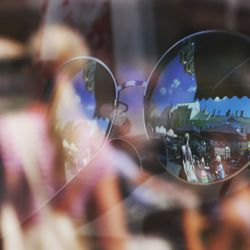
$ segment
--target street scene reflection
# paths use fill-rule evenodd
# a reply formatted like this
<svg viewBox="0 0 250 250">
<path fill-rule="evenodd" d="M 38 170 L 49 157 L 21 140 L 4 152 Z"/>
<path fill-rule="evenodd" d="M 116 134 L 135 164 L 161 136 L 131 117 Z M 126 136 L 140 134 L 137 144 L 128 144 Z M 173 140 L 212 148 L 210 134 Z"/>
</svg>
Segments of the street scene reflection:
<svg viewBox="0 0 250 250">
<path fill-rule="evenodd" d="M 163 61 L 155 81 L 153 82 L 156 87 L 151 96 L 147 126 L 150 137 L 156 138 L 165 144 L 165 155 L 158 156 L 167 171 L 180 178 L 189 182 L 207 184 L 226 179 L 241 169 L 247 166 L 250 158 L 250 115 L 249 108 L 250 100 L 245 91 L 247 79 L 243 77 L 249 72 L 249 58 L 241 52 L 236 54 L 231 48 L 234 43 L 240 45 L 236 40 L 223 48 L 222 43 L 224 37 L 216 37 L 214 44 L 209 45 L 201 39 L 186 39 L 175 48 Z M 229 63 L 225 67 L 218 64 L 221 59 L 227 59 Z"/>
<path fill-rule="evenodd" d="M 172 107 L 167 107 L 157 116 L 155 127 L 151 127 L 157 137 L 161 138 L 165 143 L 167 158 L 167 169 L 175 175 L 190 181 L 206 183 L 222 179 L 231 175 L 247 164 L 249 160 L 250 118 L 243 110 L 228 110 L 224 112 L 214 109 L 213 113 L 208 112 L 208 107 L 202 108 L 203 101 L 193 103 L 184 103 L 176 105 Z M 211 100 L 203 102 L 209 102 L 215 106 L 220 105 L 215 102 L 223 102 L 223 100 Z M 185 168 L 191 168 L 189 175 L 185 176 L 183 165 L 186 164 Z M 249 101 L 248 97 L 237 101 L 242 102 Z M 228 100 L 228 105 L 231 105 L 232 100 Z M 166 115 L 170 119 L 164 121 Z M 191 163 L 191 167 L 186 165 Z"/>
</svg>

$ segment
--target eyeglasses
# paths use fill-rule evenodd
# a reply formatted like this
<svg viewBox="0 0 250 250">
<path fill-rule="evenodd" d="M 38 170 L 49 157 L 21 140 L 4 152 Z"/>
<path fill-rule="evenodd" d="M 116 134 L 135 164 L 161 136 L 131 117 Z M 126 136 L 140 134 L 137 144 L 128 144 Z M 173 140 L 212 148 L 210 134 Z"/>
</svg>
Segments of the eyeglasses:
<svg viewBox="0 0 250 250">
<path fill-rule="evenodd" d="M 51 115 L 56 133 L 60 135 L 62 147 L 66 155 L 65 169 L 67 177 L 73 175 L 88 164 L 90 160 L 94 158 L 102 145 L 116 135 L 114 128 L 127 122 L 126 117 L 127 112 L 136 107 L 136 99 L 132 104 L 125 103 L 120 100 L 120 95 L 127 87 L 141 86 L 145 88 L 144 95 L 144 125 L 141 131 L 147 139 L 147 144 L 152 146 L 153 150 L 149 150 L 140 156 L 143 163 L 143 158 L 158 160 L 164 170 L 180 180 L 190 184 L 205 185 L 222 182 L 231 178 L 239 173 L 249 165 L 250 155 L 250 113 L 249 109 L 250 99 L 250 53 L 249 38 L 240 34 L 223 31 L 206 31 L 193 34 L 179 41 L 164 54 L 157 63 L 147 81 L 131 81 L 118 85 L 112 72 L 103 62 L 96 58 L 84 56 L 71 59 L 64 64 L 58 73 L 54 92 L 51 99 Z"/>
</svg>

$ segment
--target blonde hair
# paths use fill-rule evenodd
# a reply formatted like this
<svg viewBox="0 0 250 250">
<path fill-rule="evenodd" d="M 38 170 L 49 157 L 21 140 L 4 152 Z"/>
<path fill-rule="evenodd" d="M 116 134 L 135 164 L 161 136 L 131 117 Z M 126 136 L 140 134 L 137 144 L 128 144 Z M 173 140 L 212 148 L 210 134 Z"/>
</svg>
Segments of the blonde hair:
<svg viewBox="0 0 250 250">
<path fill-rule="evenodd" d="M 56 69 L 59 66 L 69 59 L 78 56 L 88 56 L 90 53 L 89 48 L 86 41 L 82 35 L 76 30 L 67 26 L 60 24 L 54 24 L 43 27 L 34 34 L 31 38 L 28 47 L 28 52 L 32 57 L 34 62 L 46 62 L 48 68 L 52 70 Z"/>
</svg>

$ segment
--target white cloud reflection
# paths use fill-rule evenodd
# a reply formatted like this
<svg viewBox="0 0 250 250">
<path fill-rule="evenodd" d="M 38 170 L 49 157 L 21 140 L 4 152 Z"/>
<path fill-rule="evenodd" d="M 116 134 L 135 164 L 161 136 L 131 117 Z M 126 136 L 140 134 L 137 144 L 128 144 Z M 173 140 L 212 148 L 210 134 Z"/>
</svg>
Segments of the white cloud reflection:
<svg viewBox="0 0 250 250">
<path fill-rule="evenodd" d="M 162 96 L 166 95 L 167 91 L 165 87 L 162 87 L 162 89 L 161 87 L 159 91 Z"/>
<path fill-rule="evenodd" d="M 175 78 L 173 81 L 172 85 L 170 86 L 175 89 L 179 87 L 181 85 L 181 81 L 179 79 Z"/>
<path fill-rule="evenodd" d="M 187 91 L 190 92 L 195 92 L 197 88 L 196 86 L 192 86 L 190 87 L 189 87 Z"/>
</svg>

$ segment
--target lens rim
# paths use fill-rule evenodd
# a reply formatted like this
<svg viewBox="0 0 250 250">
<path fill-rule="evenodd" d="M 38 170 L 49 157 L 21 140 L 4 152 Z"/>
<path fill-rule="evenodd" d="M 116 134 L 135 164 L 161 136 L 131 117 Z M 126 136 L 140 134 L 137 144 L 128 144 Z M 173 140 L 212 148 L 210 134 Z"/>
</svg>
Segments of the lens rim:
<svg viewBox="0 0 250 250">
<path fill-rule="evenodd" d="M 105 137 L 104 141 L 105 141 L 109 138 L 110 132 L 111 134 L 112 128 L 116 117 L 116 113 L 118 113 L 113 111 L 117 110 L 118 96 L 118 85 L 114 76 L 112 72 L 106 64 L 102 61 L 95 57 L 91 56 L 78 56 L 69 59 L 65 62 L 62 64 L 57 73 L 57 74 L 60 72 L 71 63 L 74 62 L 86 60 L 92 60 L 99 64 L 108 72 L 112 79 L 114 84 L 114 88 L 115 98 L 113 101 L 112 106 L 113 104 L 113 109 L 110 115 L 112 115 L 106 132 L 105 133 Z"/>
<path fill-rule="evenodd" d="M 118 95 L 118 90 L 117 83 L 111 71 L 105 63 L 98 59 L 94 57 L 90 56 L 79 56 L 77 57 L 73 57 L 68 60 L 60 66 L 57 70 L 55 74 L 55 80 L 53 90 L 48 100 L 47 99 L 48 107 L 45 112 L 48 119 L 52 121 L 50 126 L 54 134 L 57 134 L 55 124 L 53 121 L 55 118 L 55 112 L 58 107 L 58 103 L 57 99 L 58 91 L 62 85 L 57 80 L 59 76 L 65 72 L 70 69 L 70 65 L 73 63 L 86 62 L 89 60 L 95 61 L 97 63 L 110 75 L 113 82 L 114 88 L 112 91 L 114 91 L 114 99 L 112 101 L 112 109 L 110 112 L 109 121 L 107 121 L 108 124 L 106 129 L 103 134 L 102 138 L 100 138 L 100 144 L 96 150 L 92 152 L 88 160 L 85 165 L 74 174 L 67 181 L 65 172 L 65 185 L 75 179 L 79 174 L 87 169 L 96 158 L 98 154 L 108 142 L 108 139 L 112 130 L 114 122 L 116 118 L 117 103 Z M 57 143 L 61 144 L 62 142 L 58 141 Z M 54 138 L 57 140 L 59 139 Z"/>
<path fill-rule="evenodd" d="M 250 37 L 241 33 L 224 30 L 214 29 L 210 29 L 212 30 L 207 30 L 193 33 L 179 40 L 166 51 L 160 58 L 155 65 L 148 78 L 146 82 L 146 86 L 144 92 L 144 101 L 143 114 L 144 128 L 147 140 L 150 142 L 150 136 L 147 127 L 147 123 L 146 118 L 149 111 L 149 106 L 152 96 L 154 90 L 155 82 L 159 77 L 162 72 L 162 68 L 166 65 L 165 63 L 171 53 L 174 53 L 177 48 L 185 41 L 189 39 L 205 35 L 214 34 L 219 34 L 217 33 L 224 34 L 230 36 L 236 36 L 245 40 L 250 44 Z M 166 168 L 158 159 L 157 161 L 166 171 L 168 173 L 175 178 L 186 184 L 194 186 L 200 186 L 204 187 L 208 186 L 221 184 L 226 182 L 238 175 L 250 165 L 250 160 L 237 171 L 228 177 L 222 180 L 215 181 L 210 183 L 197 183 L 189 182 L 183 179 L 178 176 L 176 176 L 166 169 Z"/>
</svg>

